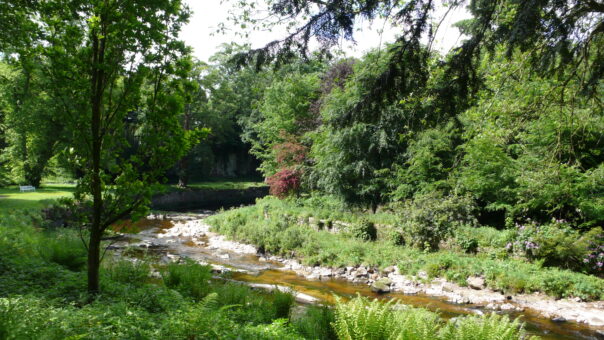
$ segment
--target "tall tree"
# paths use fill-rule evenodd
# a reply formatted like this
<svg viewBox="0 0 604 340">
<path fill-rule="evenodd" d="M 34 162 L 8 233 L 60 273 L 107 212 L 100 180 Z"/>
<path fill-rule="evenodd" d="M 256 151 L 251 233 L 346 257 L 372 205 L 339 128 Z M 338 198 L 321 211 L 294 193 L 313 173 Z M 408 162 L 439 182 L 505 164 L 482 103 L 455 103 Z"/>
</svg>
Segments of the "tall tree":
<svg viewBox="0 0 604 340">
<path fill-rule="evenodd" d="M 88 291 L 95 295 L 99 290 L 99 268 L 101 257 L 101 243 L 104 231 L 115 221 L 130 216 L 137 216 L 145 212 L 154 183 L 160 179 L 165 169 L 173 164 L 182 154 L 189 138 L 180 125 L 178 117 L 184 110 L 182 90 L 175 83 L 175 76 L 182 66 L 176 61 L 187 53 L 187 49 L 178 39 L 179 30 L 188 18 L 188 9 L 179 0 L 133 1 L 99 0 L 90 1 L 68 0 L 35 3 L 30 20 L 38 25 L 36 36 L 38 49 L 47 62 L 45 72 L 52 81 L 52 95 L 61 105 L 66 131 L 70 132 L 71 160 L 84 172 L 76 191 L 76 199 L 90 203 L 88 251 Z M 133 123 L 137 126 L 135 143 L 125 137 L 125 132 Z"/>
<path fill-rule="evenodd" d="M 47 78 L 44 74 L 40 65 L 43 61 L 32 55 L 19 54 L 18 57 L 8 58 L 9 64 L 3 65 L 3 74 L 0 78 L 4 92 L 7 97 L 6 105 L 4 107 L 6 130 L 6 136 L 8 144 L 5 156 L 10 158 L 13 175 L 13 179 L 21 183 L 28 184 L 38 187 L 49 160 L 53 155 L 62 135 L 63 126 L 57 103 L 52 99 L 47 90 L 49 86 Z"/>
</svg>

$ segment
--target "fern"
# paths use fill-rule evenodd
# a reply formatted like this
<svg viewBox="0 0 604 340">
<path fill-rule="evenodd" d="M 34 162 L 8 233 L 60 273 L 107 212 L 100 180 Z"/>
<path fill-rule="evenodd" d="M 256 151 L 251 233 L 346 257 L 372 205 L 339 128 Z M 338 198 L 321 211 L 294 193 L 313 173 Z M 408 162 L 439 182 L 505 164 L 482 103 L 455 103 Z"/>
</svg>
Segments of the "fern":
<svg viewBox="0 0 604 340">
<path fill-rule="evenodd" d="M 437 335 L 439 320 L 437 315 L 422 309 L 413 309 L 400 305 L 394 300 L 384 303 L 377 300 L 372 301 L 362 297 L 358 297 L 347 303 L 342 303 L 339 299 L 336 308 L 336 321 L 332 324 L 338 337 L 342 340 L 362 340 L 403 339 L 407 340 L 434 339 Z"/>
<path fill-rule="evenodd" d="M 487 316 L 478 317 L 476 316 L 465 317 L 448 323 L 446 327 L 440 332 L 441 339 L 464 340 L 510 340 L 527 339 L 526 334 L 518 319 L 512 321 L 506 316 L 501 316 L 493 313 Z M 532 337 L 529 339 L 537 339 L 537 337 Z"/>
<path fill-rule="evenodd" d="M 385 303 L 360 296 L 344 304 L 338 297 L 335 312 L 335 320 L 332 325 L 339 340 L 345 340 L 494 340 L 515 340 L 526 339 L 526 333 L 518 320 L 511 321 L 505 316 L 500 316 L 493 314 L 486 316 L 472 316 L 460 318 L 444 323 L 437 314 L 423 309 L 413 308 L 399 304 L 393 300 Z M 530 339 L 537 339 L 535 336 Z"/>
</svg>

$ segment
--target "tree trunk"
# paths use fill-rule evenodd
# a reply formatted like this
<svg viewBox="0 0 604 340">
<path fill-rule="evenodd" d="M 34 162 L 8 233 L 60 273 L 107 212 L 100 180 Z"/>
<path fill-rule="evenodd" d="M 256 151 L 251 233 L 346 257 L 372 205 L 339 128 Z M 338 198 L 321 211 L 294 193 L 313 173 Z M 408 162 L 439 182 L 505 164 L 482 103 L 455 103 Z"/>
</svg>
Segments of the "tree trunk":
<svg viewBox="0 0 604 340">
<path fill-rule="evenodd" d="M 179 162 L 178 164 L 179 168 L 179 173 L 178 171 L 179 178 L 178 187 L 184 188 L 187 187 L 189 178 L 188 167 L 188 156 L 184 156 Z"/>
<path fill-rule="evenodd" d="M 100 247 L 102 232 L 95 231 L 91 231 L 88 248 L 88 291 L 91 297 L 97 294 L 100 290 L 99 274 L 100 262 Z"/>
<path fill-rule="evenodd" d="M 102 223 L 103 200 L 102 193 L 101 166 L 100 168 L 102 142 L 101 125 L 104 73 L 101 66 L 104 60 L 105 38 L 99 39 L 97 32 L 93 32 L 93 38 L 92 82 L 91 102 L 92 106 L 91 127 L 91 141 L 92 148 L 91 153 L 92 159 L 91 190 L 93 201 L 93 206 L 92 219 L 88 249 L 88 293 L 93 296 L 99 293 L 99 280 L 100 248 L 101 238 L 104 231 Z"/>
<path fill-rule="evenodd" d="M 184 188 L 188 185 L 189 177 L 189 155 L 185 155 L 178 163 L 178 170 L 179 180 L 178 187 Z M 183 120 L 183 128 L 186 132 L 191 129 L 191 122 L 190 105 L 186 103 L 185 110 Z"/>
</svg>

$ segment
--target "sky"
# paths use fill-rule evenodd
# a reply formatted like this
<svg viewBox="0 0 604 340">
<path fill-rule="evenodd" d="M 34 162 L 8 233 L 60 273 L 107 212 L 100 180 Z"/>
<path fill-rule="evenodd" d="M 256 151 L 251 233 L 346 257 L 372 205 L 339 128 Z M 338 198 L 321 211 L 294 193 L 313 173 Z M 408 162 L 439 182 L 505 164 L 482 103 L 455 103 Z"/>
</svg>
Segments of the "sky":
<svg viewBox="0 0 604 340">
<path fill-rule="evenodd" d="M 194 49 L 194 54 L 199 60 L 206 61 L 215 53 L 219 51 L 220 44 L 234 42 L 241 44 L 250 43 L 253 48 L 258 48 L 276 39 L 281 39 L 287 35 L 287 29 L 283 26 L 274 28 L 270 31 L 251 31 L 247 38 L 237 34 L 235 29 L 225 33 L 216 33 L 220 23 L 224 23 L 228 21 L 230 7 L 227 1 L 223 3 L 219 0 L 184 0 L 193 12 L 189 23 L 182 29 L 181 38 Z M 356 44 L 342 40 L 340 47 L 348 56 L 359 57 L 369 50 L 381 46 L 385 43 L 394 41 L 398 29 L 385 24 L 381 19 L 373 22 L 359 22 L 355 36 Z M 440 27 L 434 43 L 434 47 L 444 53 L 448 52 L 451 48 L 456 46 L 461 41 L 460 32 L 451 25 L 456 22 L 470 17 L 469 13 L 462 7 L 451 11 L 447 16 Z M 447 9 L 441 8 L 436 11 L 435 16 L 439 21 Z"/>
</svg>

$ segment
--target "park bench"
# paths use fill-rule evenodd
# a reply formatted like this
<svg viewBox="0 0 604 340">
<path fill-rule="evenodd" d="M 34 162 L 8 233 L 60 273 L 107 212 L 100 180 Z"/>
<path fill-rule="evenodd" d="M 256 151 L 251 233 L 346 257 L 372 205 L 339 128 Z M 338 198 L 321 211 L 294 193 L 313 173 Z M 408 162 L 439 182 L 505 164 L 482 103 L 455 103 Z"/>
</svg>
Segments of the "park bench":
<svg viewBox="0 0 604 340">
<path fill-rule="evenodd" d="M 35 187 L 30 185 L 25 185 L 27 186 L 19 186 L 20 190 L 20 192 L 33 191 L 37 190 L 36 189 Z"/>
</svg>

